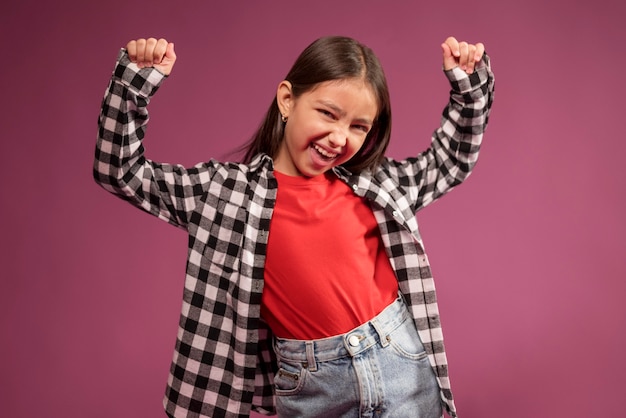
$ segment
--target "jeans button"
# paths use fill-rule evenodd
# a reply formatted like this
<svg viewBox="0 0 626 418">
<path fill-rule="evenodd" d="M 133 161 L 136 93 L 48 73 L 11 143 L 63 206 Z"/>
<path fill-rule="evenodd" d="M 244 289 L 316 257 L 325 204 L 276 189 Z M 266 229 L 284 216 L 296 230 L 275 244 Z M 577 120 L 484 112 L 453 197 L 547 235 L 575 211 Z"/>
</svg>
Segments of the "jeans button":
<svg viewBox="0 0 626 418">
<path fill-rule="evenodd" d="M 356 347 L 359 345 L 359 338 L 357 335 L 353 335 L 348 338 L 348 342 L 351 346 Z"/>
</svg>

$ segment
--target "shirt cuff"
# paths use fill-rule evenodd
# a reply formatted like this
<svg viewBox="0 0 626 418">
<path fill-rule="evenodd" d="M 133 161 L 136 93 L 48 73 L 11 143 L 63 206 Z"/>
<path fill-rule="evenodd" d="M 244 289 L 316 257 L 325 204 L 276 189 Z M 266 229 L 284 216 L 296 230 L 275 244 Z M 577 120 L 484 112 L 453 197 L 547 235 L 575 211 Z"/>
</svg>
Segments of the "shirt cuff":
<svg viewBox="0 0 626 418">
<path fill-rule="evenodd" d="M 453 91 L 462 94 L 470 92 L 488 81 L 489 78 L 492 77 L 489 56 L 485 53 L 480 61 L 476 64 L 473 74 L 468 74 L 458 66 L 457 66 L 449 70 L 443 70 L 450 83 Z"/>
<path fill-rule="evenodd" d="M 126 50 L 123 47 L 119 52 L 113 76 L 118 81 L 130 89 L 134 91 L 139 95 L 147 98 L 153 95 L 158 89 L 166 76 L 155 68 L 139 68 L 137 64 L 131 62 Z"/>
</svg>

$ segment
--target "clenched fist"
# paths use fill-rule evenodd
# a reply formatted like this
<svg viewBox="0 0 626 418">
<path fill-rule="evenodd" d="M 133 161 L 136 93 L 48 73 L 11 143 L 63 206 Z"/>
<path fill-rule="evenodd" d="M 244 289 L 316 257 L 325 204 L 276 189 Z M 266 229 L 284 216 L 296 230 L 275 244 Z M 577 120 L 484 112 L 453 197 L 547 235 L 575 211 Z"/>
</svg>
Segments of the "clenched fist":
<svg viewBox="0 0 626 418">
<path fill-rule="evenodd" d="M 474 71 L 475 65 L 481 60 L 485 50 L 483 43 L 470 44 L 466 42 L 459 42 L 455 37 L 448 37 L 442 45 L 444 70 L 449 70 L 457 66 L 458 66 L 467 73 L 470 74 Z"/>
<path fill-rule="evenodd" d="M 176 55 L 174 51 L 174 44 L 169 42 L 163 38 L 159 39 L 152 38 L 144 39 L 131 40 L 126 47 L 130 60 L 141 68 L 149 67 L 153 67 L 165 75 L 170 75 L 176 60 Z"/>
</svg>

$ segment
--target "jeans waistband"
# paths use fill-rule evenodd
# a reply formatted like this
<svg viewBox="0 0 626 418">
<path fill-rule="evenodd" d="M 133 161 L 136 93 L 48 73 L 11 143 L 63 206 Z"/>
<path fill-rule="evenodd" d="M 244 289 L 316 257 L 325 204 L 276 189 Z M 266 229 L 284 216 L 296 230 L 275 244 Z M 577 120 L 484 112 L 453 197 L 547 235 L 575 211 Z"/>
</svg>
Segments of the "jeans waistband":
<svg viewBox="0 0 626 418">
<path fill-rule="evenodd" d="M 306 363 L 309 369 L 316 370 L 316 362 L 322 362 L 350 356 L 355 356 L 377 344 L 385 348 L 389 343 L 388 335 L 410 317 L 401 295 L 396 300 L 389 305 L 379 314 L 369 321 L 344 334 L 315 340 L 299 340 L 275 338 L 274 347 L 277 357 L 281 359 Z"/>
</svg>

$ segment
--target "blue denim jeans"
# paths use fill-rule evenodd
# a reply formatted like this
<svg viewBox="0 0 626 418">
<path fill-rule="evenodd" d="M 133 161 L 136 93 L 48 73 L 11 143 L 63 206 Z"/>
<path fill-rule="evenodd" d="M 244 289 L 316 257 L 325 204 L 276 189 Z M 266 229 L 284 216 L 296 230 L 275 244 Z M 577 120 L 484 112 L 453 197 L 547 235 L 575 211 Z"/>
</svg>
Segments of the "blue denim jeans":
<svg viewBox="0 0 626 418">
<path fill-rule="evenodd" d="M 276 405 L 278 417 L 323 417 L 438 418 L 442 417 L 442 409 L 437 381 L 413 322 L 401 296 L 376 317 L 346 334 L 317 340 L 305 341 L 275 338 L 274 348 L 278 359 L 279 369 L 275 378 Z"/>
</svg>

